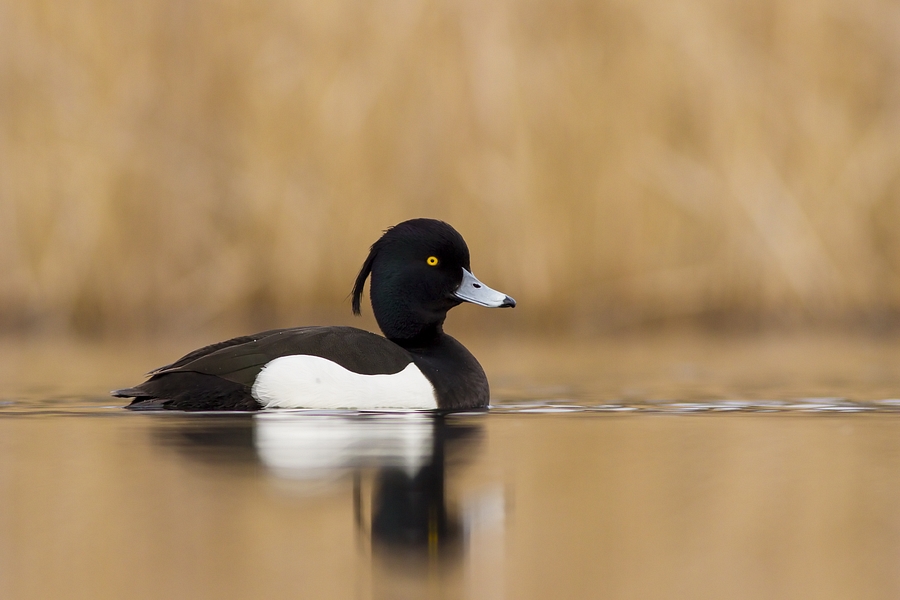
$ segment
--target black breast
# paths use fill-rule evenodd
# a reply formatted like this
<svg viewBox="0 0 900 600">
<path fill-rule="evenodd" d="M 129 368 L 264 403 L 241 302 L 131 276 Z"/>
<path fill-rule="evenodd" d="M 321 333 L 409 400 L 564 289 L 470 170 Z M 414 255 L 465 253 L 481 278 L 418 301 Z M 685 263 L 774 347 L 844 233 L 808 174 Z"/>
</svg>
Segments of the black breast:
<svg viewBox="0 0 900 600">
<path fill-rule="evenodd" d="M 406 348 L 412 356 L 415 363 L 430 381 L 436 390 L 439 409 L 458 410 L 484 408 L 488 406 L 490 398 L 489 384 L 483 369 L 473 355 L 460 343 L 451 336 L 444 334 L 439 337 L 437 342 L 421 348 Z"/>
</svg>

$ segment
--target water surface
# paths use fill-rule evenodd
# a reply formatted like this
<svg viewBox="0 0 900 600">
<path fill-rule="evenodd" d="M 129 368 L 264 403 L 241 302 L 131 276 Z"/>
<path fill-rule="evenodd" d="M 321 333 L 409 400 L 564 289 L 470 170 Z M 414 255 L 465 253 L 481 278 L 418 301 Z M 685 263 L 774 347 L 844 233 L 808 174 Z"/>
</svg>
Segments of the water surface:
<svg viewBox="0 0 900 600">
<path fill-rule="evenodd" d="M 689 337 L 585 342 L 484 340 L 471 344 L 491 376 L 497 405 L 490 411 L 436 419 L 424 414 L 279 411 L 262 414 L 129 413 L 102 391 L 133 382 L 139 373 L 178 353 L 165 346 L 135 349 L 67 343 L 0 347 L 4 365 L 0 403 L 0 598 L 243 598 L 266 597 L 370 598 L 896 598 L 900 590 L 900 394 L 894 368 L 898 352 L 890 341 L 836 338 L 724 341 Z"/>
</svg>

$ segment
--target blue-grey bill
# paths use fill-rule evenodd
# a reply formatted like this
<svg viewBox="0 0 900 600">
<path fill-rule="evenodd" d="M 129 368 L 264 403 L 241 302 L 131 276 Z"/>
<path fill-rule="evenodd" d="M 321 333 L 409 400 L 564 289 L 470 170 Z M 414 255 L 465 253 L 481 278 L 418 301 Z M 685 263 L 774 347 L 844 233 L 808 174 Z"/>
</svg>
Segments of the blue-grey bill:
<svg viewBox="0 0 900 600">
<path fill-rule="evenodd" d="M 516 303 L 514 299 L 502 293 L 492 289 L 482 283 L 469 271 L 463 268 L 463 276 L 462 281 L 455 293 L 456 297 L 464 301 L 487 307 L 515 307 Z"/>
</svg>

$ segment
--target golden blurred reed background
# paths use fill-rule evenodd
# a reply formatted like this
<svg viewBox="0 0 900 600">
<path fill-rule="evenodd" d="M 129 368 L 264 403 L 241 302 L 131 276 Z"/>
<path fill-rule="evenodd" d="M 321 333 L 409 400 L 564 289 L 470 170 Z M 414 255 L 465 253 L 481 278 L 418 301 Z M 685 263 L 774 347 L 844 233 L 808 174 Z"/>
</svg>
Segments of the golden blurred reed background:
<svg viewBox="0 0 900 600">
<path fill-rule="evenodd" d="M 194 2 L 163 0 L 55 2 L 43 0 L 0 0 L 0 332 L 102 334 L 301 324 L 350 313 L 347 295 L 369 245 L 385 227 L 410 217 L 427 216 L 448 220 L 467 238 L 481 280 L 516 297 L 521 307 L 504 315 L 504 327 L 587 332 L 677 323 L 775 325 L 893 323 L 900 309 L 900 8 L 888 0 L 686 0 L 498 1 L 453 0 Z M 497 320 L 496 313 L 458 310 L 461 325 Z"/>
</svg>

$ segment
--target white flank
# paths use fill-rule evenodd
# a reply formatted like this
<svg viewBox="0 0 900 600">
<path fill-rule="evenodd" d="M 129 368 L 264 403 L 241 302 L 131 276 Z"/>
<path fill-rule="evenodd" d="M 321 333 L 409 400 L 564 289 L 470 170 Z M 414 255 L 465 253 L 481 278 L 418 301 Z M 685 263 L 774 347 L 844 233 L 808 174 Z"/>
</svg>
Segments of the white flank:
<svg viewBox="0 0 900 600">
<path fill-rule="evenodd" d="M 352 372 L 333 362 L 322 357 L 306 355 L 291 355 L 278 358 L 268 363 L 257 377 L 252 389 L 252 394 L 265 408 L 376 409 L 437 409 L 435 392 L 431 384 L 413 362 L 397 374 L 364 375 Z"/>
</svg>

